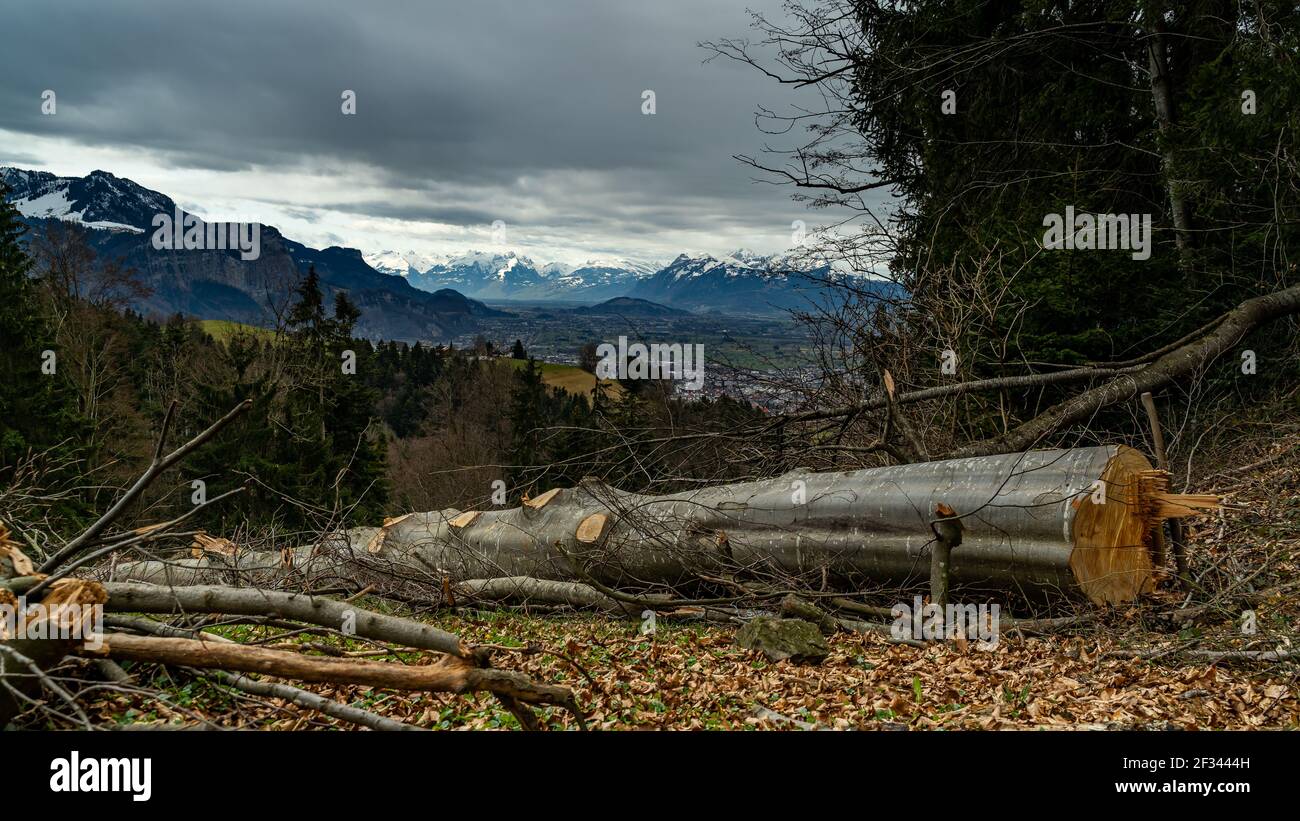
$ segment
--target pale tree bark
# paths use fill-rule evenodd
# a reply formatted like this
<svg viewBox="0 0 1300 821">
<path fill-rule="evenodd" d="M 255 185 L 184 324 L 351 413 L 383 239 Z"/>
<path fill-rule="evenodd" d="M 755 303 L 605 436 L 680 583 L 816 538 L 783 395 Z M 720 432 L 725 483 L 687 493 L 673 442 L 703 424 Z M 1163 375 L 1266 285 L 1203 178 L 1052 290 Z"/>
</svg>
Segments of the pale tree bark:
<svg viewBox="0 0 1300 821">
<path fill-rule="evenodd" d="M 555 588 L 570 605 L 612 606 L 604 600 L 647 602 L 618 592 L 690 585 L 706 578 L 759 576 L 806 584 L 833 578 L 902 588 L 926 586 L 941 526 L 960 522 L 960 537 L 943 539 L 952 552 L 946 574 L 954 588 L 976 591 L 1014 590 L 1041 595 L 1082 595 L 1100 603 L 1129 601 L 1153 585 L 1152 553 L 1159 548 L 1160 522 L 1217 506 L 1217 497 L 1169 494 L 1166 475 L 1130 447 L 1114 446 L 1028 452 L 835 473 L 796 472 L 777 478 L 654 497 L 622 492 L 596 482 L 549 491 L 515 509 L 474 511 L 445 510 L 397 517 L 375 532 L 357 562 L 382 561 L 441 580 L 500 595 L 522 592 L 525 597 Z M 341 604 L 315 605 L 309 597 L 253 591 L 220 591 L 106 583 L 114 608 L 147 611 L 272 612 L 337 627 Z M 118 567 L 129 577 L 133 566 Z"/>
</svg>

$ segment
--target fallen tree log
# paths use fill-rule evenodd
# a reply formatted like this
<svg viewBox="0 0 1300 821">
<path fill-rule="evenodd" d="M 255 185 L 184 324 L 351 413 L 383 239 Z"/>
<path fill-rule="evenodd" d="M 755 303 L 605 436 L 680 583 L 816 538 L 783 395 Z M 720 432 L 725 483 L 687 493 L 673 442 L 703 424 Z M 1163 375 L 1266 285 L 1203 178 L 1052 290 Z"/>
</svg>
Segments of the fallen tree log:
<svg viewBox="0 0 1300 821">
<path fill-rule="evenodd" d="M 169 560 L 154 559 L 123 563 L 105 581 L 120 580 L 167 586 L 188 586 L 202 584 L 219 584 L 258 587 L 280 587 L 290 580 L 309 585 L 318 585 L 336 577 L 354 549 L 347 536 L 325 540 L 319 544 L 304 545 L 280 551 L 242 551 L 218 552 L 211 550 L 196 551 L 201 555 Z M 350 532 L 356 545 L 364 548 L 377 528 L 359 528 Z"/>
<path fill-rule="evenodd" d="M 727 573 L 768 572 L 813 578 L 825 573 L 854 583 L 862 581 L 902 588 L 925 587 L 930 577 L 936 507 L 954 510 L 964 536 L 952 553 L 948 573 L 952 586 L 968 595 L 1012 589 L 1034 596 L 1082 595 L 1096 603 L 1128 602 L 1155 585 L 1154 557 L 1162 554 L 1161 522 L 1217 507 L 1216 496 L 1168 493 L 1168 476 L 1126 445 L 1037 451 L 832 473 L 794 472 L 778 478 L 655 497 L 622 492 L 590 479 L 573 488 L 551 490 L 513 509 L 414 513 L 388 520 L 382 528 L 358 528 L 339 540 L 351 546 L 334 561 L 381 562 L 452 583 L 481 598 L 542 598 L 574 605 L 615 609 L 611 589 L 673 585 Z M 151 562 L 118 566 L 119 576 L 170 575 Z"/>
<path fill-rule="evenodd" d="M 369 553 L 436 570 L 455 580 L 521 576 L 559 580 L 591 577 L 611 586 L 679 583 L 722 568 L 772 568 L 794 574 L 822 571 L 903 586 L 927 581 L 933 538 L 930 513 L 939 502 L 957 511 L 965 537 L 951 557 L 950 577 L 955 587 L 1015 589 L 1045 593 L 1081 593 L 1095 602 L 1128 602 L 1153 585 L 1152 556 L 1159 546 L 1161 521 L 1218 506 L 1216 497 L 1168 493 L 1167 475 L 1154 469 L 1142 454 L 1124 445 L 1021 453 L 832 473 L 792 473 L 776 479 L 715 487 L 658 497 L 626 493 L 589 480 L 572 489 L 555 489 L 510 510 L 416 512 L 390 521 L 371 539 Z"/>
</svg>

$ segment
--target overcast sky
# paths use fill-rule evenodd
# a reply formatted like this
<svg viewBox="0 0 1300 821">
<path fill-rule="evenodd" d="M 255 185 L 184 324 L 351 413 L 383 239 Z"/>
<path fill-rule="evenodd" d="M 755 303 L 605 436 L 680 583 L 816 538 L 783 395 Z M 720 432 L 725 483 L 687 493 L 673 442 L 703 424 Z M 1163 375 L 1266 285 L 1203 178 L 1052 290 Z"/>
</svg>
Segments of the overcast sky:
<svg viewBox="0 0 1300 821">
<path fill-rule="evenodd" d="M 545 262 L 618 255 L 665 262 L 681 251 L 723 253 L 742 246 L 769 253 L 787 248 L 795 218 L 816 226 L 819 216 L 790 201 L 788 188 L 757 182 L 731 155 L 757 152 L 767 139 L 752 122 L 755 106 L 797 103 L 796 94 L 729 60 L 706 63 L 700 40 L 753 35 L 748 8 L 779 16 L 779 0 L 432 0 L 428 2 L 223 0 L 217 3 L 58 1 L 6 6 L 0 70 L 0 163 L 78 176 L 100 168 L 160 191 L 209 218 L 265 222 L 308 244 L 443 253 L 493 249 L 492 221 L 506 222 L 505 245 Z M 357 92 L 357 115 L 343 116 L 340 95 L 345 88 Z M 41 92 L 57 92 L 57 114 L 41 116 Z M 642 91 L 656 92 L 656 114 L 642 115 Z"/>
</svg>

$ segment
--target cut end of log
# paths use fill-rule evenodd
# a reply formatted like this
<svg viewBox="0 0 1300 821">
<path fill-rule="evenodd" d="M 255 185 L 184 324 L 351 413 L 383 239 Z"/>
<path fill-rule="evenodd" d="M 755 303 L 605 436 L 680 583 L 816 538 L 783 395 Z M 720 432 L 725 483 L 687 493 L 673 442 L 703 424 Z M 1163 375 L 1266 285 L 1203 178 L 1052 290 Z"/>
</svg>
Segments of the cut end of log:
<svg viewBox="0 0 1300 821">
<path fill-rule="evenodd" d="M 1072 525 L 1073 543 L 1069 566 L 1084 593 L 1095 603 L 1120 603 L 1130 601 L 1154 587 L 1156 570 L 1151 557 L 1162 554 L 1162 524 L 1165 519 L 1186 517 L 1218 508 L 1221 500 L 1215 495 L 1168 493 L 1168 473 L 1153 468 L 1142 452 L 1122 445 L 1107 464 L 1101 477 L 1100 493 L 1086 492 L 1079 497 Z M 1094 502 L 1094 495 L 1103 497 L 1101 504 Z"/>
</svg>

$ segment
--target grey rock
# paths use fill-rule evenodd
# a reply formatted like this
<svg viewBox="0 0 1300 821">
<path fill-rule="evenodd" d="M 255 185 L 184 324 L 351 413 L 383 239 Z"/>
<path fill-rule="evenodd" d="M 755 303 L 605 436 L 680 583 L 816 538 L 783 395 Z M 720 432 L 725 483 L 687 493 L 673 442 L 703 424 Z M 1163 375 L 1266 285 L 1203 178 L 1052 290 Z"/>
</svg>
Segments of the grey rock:
<svg viewBox="0 0 1300 821">
<path fill-rule="evenodd" d="M 829 655 L 830 649 L 816 624 L 799 619 L 788 619 L 769 617 L 758 617 L 745 624 L 737 633 L 736 644 L 741 647 L 761 652 L 771 661 L 775 662 L 787 659 L 796 664 L 819 664 Z"/>
</svg>

